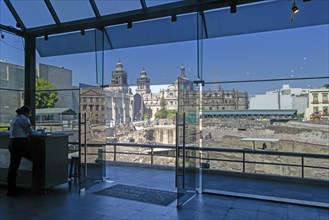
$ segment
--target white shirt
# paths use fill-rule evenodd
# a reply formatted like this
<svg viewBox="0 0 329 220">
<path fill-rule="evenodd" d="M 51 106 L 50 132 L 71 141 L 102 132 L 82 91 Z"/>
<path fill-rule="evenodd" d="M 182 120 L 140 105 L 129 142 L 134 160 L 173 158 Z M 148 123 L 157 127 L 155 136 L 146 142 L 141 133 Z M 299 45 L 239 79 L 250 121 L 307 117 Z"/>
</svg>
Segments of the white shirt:
<svg viewBox="0 0 329 220">
<path fill-rule="evenodd" d="M 10 138 L 25 138 L 29 135 L 37 133 L 37 132 L 32 129 L 30 121 L 26 116 L 22 114 L 19 114 L 13 118 L 10 124 Z"/>
</svg>

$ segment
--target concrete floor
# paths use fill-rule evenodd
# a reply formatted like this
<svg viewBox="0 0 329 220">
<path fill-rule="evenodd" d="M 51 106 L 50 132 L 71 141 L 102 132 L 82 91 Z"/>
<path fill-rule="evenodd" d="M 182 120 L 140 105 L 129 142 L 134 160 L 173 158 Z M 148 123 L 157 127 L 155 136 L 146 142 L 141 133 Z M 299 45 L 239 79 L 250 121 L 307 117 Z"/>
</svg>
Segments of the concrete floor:
<svg viewBox="0 0 329 220">
<path fill-rule="evenodd" d="M 79 193 L 78 187 L 78 183 L 72 184 L 71 188 L 67 183 L 48 190 L 47 194 L 38 195 L 33 193 L 28 189 L 23 189 L 21 195 L 17 197 L 9 197 L 5 196 L 6 189 L 5 186 L 0 187 L 0 220 L 11 219 L 153 219 L 205 219 L 209 220 L 214 219 L 232 219 L 236 220 L 241 219 L 260 219 L 268 220 L 272 219 L 311 220 L 329 220 L 329 209 L 275 202 L 226 196 L 213 195 L 209 194 L 199 194 L 183 207 L 178 209 L 176 207 L 176 201 L 166 206 L 157 205 L 141 202 L 94 194 L 92 193 L 115 184 L 122 184 L 159 189 L 175 192 L 174 181 L 174 172 L 169 170 L 164 170 L 128 167 L 112 167 L 106 170 L 110 181 L 102 182 L 96 184 L 83 193 Z"/>
</svg>

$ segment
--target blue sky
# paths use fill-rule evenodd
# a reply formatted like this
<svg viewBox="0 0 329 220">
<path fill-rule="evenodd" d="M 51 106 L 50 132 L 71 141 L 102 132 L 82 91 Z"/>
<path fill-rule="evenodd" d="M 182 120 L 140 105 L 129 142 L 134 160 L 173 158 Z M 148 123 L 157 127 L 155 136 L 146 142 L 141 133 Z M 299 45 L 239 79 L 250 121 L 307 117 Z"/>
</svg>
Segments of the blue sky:
<svg viewBox="0 0 329 220">
<path fill-rule="evenodd" d="M 320 76 L 328 76 L 329 47 L 328 42 L 329 25 L 323 25 L 310 27 L 243 35 L 205 40 L 203 54 L 203 73 L 205 81 L 221 81 L 278 78 L 288 78 Z M 168 84 L 174 82 L 179 74 L 181 65 L 185 65 L 187 77 L 196 81 L 197 71 L 197 58 L 196 41 L 176 43 L 115 50 L 105 52 L 105 82 L 109 84 L 111 72 L 115 69 L 115 64 L 120 60 L 128 74 L 128 80 L 129 84 L 135 84 L 140 72 L 144 68 L 151 79 L 151 84 Z M 96 84 L 96 66 L 94 53 L 79 54 L 45 58 L 37 57 L 37 62 L 63 67 L 73 71 L 73 85 L 81 83 Z M 284 84 L 289 84 L 295 87 L 317 87 L 329 82 L 327 80 L 307 80 L 302 81 L 288 81 L 284 82 L 229 84 L 221 86 L 226 89 L 234 89 L 245 90 L 251 94 L 263 93 L 269 90 L 279 89 Z M 1 39 L 0 48 L 0 59 L 16 64 L 23 65 L 24 59 L 23 48 L 24 42 L 19 37 L 4 33 L 6 39 Z M 2 14 L 0 24 L 12 18 L 6 17 Z"/>
</svg>

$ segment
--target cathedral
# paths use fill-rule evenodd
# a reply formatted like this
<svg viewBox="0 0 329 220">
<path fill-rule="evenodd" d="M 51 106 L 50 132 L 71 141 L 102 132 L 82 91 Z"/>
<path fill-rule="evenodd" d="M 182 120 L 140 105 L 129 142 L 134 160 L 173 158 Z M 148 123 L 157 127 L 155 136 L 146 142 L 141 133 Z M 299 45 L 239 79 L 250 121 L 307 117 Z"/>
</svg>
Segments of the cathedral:
<svg viewBox="0 0 329 220">
<path fill-rule="evenodd" d="M 178 94 L 179 86 L 178 81 L 181 79 L 188 83 L 184 86 L 190 87 L 185 89 L 192 91 L 193 82 L 188 80 L 185 73 L 185 68 L 182 64 L 180 68 L 180 73 L 177 80 L 172 84 L 168 85 L 167 88 L 162 89 L 157 93 L 152 93 L 151 88 L 151 81 L 144 68 L 140 73 L 140 75 L 137 79 L 137 86 L 134 94 L 127 82 L 128 76 L 127 72 L 123 69 L 123 64 L 119 61 L 116 65 L 115 69 L 112 73 L 112 77 L 111 84 L 103 88 L 95 87 L 82 88 L 81 99 L 81 113 L 86 112 L 92 122 L 98 123 L 115 124 L 130 123 L 134 121 L 139 121 L 147 119 L 154 119 L 156 112 L 162 109 L 177 111 L 178 107 Z M 248 109 L 248 96 L 247 92 L 243 92 L 236 90 L 224 90 L 219 87 L 217 89 L 202 91 L 202 109 L 210 111 L 223 110 L 239 110 Z"/>
</svg>

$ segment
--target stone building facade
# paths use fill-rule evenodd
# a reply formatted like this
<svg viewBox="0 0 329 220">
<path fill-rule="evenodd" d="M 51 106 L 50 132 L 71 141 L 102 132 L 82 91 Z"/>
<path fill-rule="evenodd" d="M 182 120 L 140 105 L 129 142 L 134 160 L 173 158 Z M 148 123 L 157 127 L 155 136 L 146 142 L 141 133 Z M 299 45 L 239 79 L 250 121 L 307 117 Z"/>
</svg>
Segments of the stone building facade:
<svg viewBox="0 0 329 220">
<path fill-rule="evenodd" d="M 154 118 L 155 113 L 161 109 L 161 105 L 160 101 L 163 97 L 165 101 L 165 109 L 170 110 L 177 110 L 178 106 L 179 84 L 177 80 L 166 88 L 165 89 L 161 89 L 159 93 L 153 93 L 148 89 L 150 81 L 144 69 L 137 80 L 137 86 L 136 93 L 139 95 L 136 101 L 135 106 L 136 106 L 135 111 L 137 116 L 144 115 L 139 112 L 150 114 L 150 118 Z M 202 92 L 202 110 L 241 110 L 248 109 L 248 93 L 236 90 L 223 90 L 220 88 L 216 90 L 207 90 Z M 183 86 L 187 86 L 191 88 L 184 88 L 187 89 L 192 90 L 192 82 L 187 79 L 185 72 L 185 67 L 182 65 L 180 68 L 180 73 L 179 78 L 184 80 L 189 83 Z M 195 93 L 195 97 L 198 97 L 197 93 L 200 91 L 192 91 L 192 93 Z M 140 101 L 142 104 L 137 105 Z M 196 100 L 192 101 L 196 103 Z"/>
<path fill-rule="evenodd" d="M 325 119 L 329 120 L 329 103 L 328 99 L 329 93 L 329 84 L 325 84 L 322 88 L 311 89 L 309 90 L 308 103 L 308 107 L 305 111 L 304 118 L 307 120 L 318 120 Z"/>
</svg>

